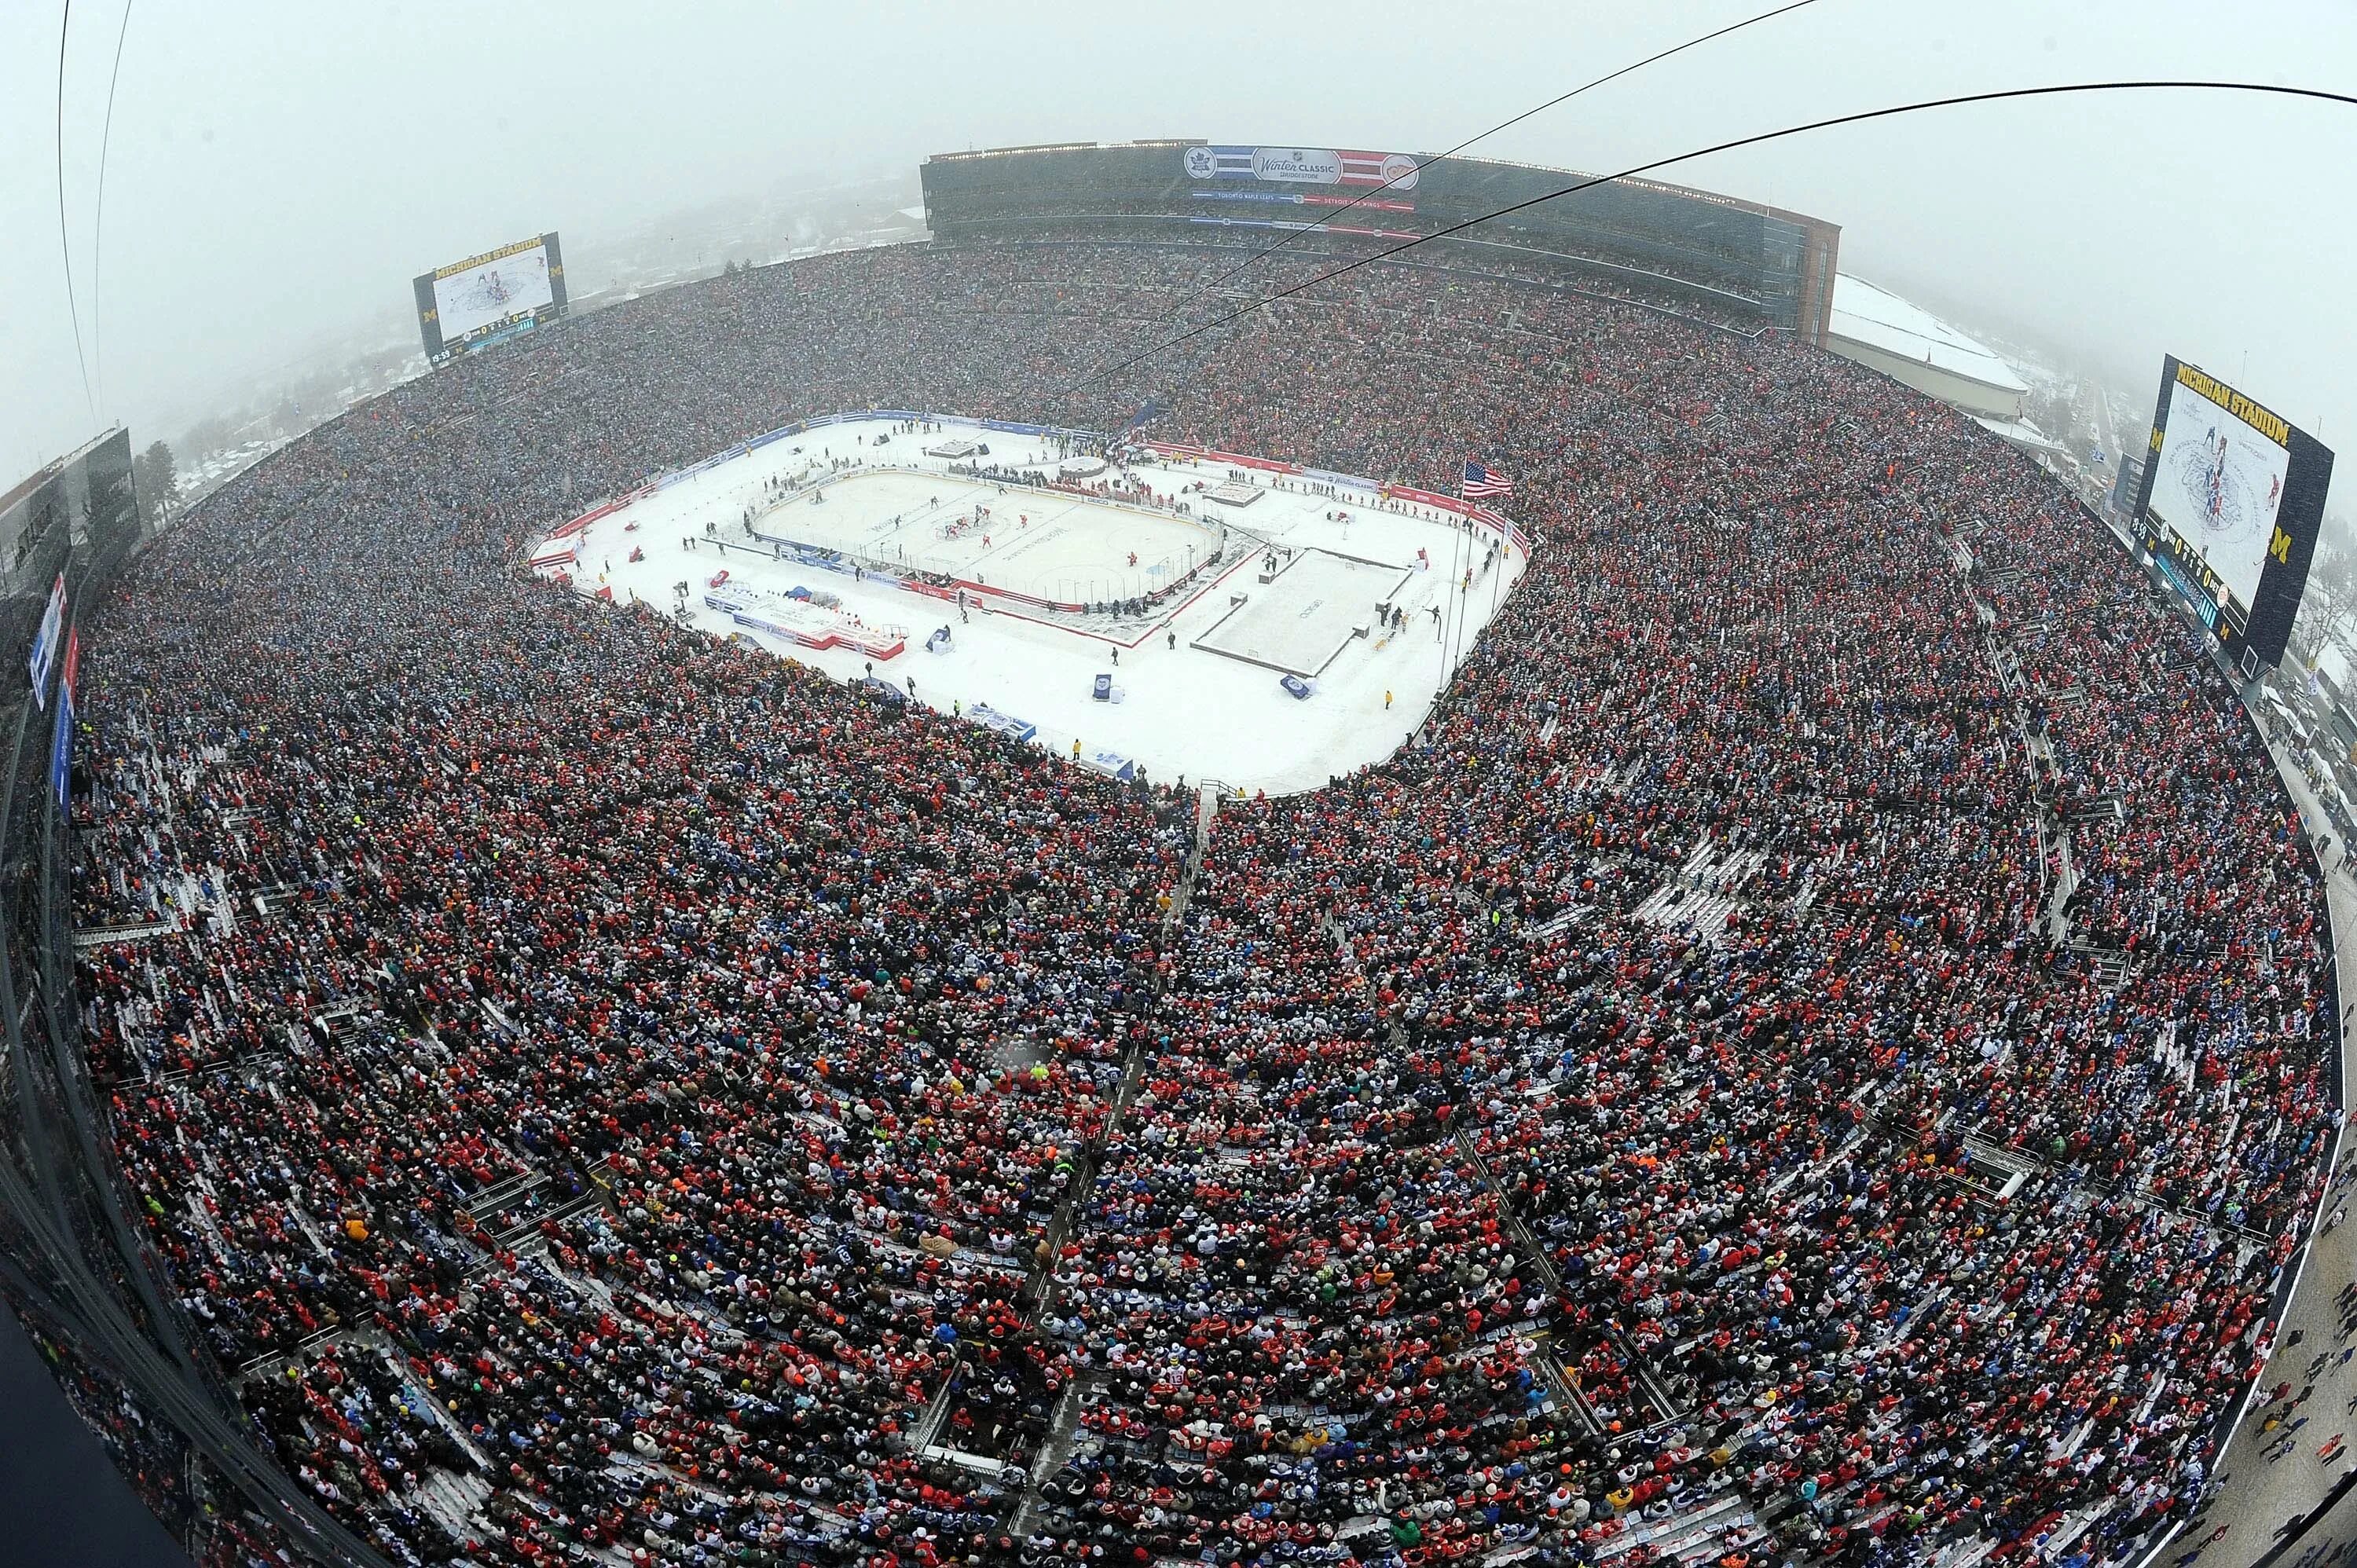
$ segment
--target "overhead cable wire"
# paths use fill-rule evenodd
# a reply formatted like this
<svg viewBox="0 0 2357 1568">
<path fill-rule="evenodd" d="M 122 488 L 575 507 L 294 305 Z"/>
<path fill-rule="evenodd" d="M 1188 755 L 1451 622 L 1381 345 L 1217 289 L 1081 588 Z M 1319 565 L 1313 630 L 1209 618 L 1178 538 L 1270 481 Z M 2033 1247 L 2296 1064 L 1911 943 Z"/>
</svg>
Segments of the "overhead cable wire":
<svg viewBox="0 0 2357 1568">
<path fill-rule="evenodd" d="M 103 202 L 113 109 L 115 102 L 120 66 L 134 0 L 125 0 L 110 78 L 102 137 L 94 208 L 92 255 L 92 321 L 91 355 L 95 371 L 97 388 L 102 394 L 104 384 L 102 330 Z"/>
<path fill-rule="evenodd" d="M 1818 0 L 1792 0 L 1788 3 L 1690 38 L 1593 79 L 1470 136 L 1440 153 L 1418 159 L 1416 172 L 1577 97 L 1678 54 L 1763 22 L 1816 4 Z M 1164 322 L 1177 317 L 1200 298 L 1292 244 L 1302 233 L 1315 231 L 1312 227 L 1291 231 L 1226 272 L 1200 285 L 1160 318 Z M 1372 188 L 1362 192 L 1318 220 L 1319 225 L 1329 224 L 1362 203 L 1399 188 L 1396 175 Z"/>
<path fill-rule="evenodd" d="M 55 142 L 59 228 L 68 306 L 85 400 L 94 426 L 97 420 L 95 398 L 91 389 L 89 363 L 83 346 L 73 285 L 70 240 L 67 224 L 63 149 L 63 114 L 66 58 L 70 19 L 70 0 L 62 5 L 57 81 Z"/>
<path fill-rule="evenodd" d="M 2163 79 L 2069 83 L 1989 91 L 1923 100 L 1828 117 L 1743 136 L 1641 163 L 1609 175 L 1596 176 L 1491 211 L 1351 261 L 1222 315 L 1062 389 L 1056 396 L 1066 397 L 1194 338 L 1337 277 L 1490 221 L 1595 188 L 1717 154 L 1824 130 L 1939 109 L 1989 102 L 2078 94 L 2127 91 L 2178 91 L 2246 92 L 2337 103 L 2357 108 L 2357 96 L 2317 88 L 2235 81 Z"/>
</svg>

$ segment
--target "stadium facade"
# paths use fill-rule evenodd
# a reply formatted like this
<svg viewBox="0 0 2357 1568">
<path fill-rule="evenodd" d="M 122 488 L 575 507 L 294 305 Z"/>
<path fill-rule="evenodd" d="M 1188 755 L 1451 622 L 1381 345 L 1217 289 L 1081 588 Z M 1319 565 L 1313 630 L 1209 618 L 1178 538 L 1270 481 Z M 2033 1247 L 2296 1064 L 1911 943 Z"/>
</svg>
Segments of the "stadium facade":
<svg viewBox="0 0 2357 1568">
<path fill-rule="evenodd" d="M 1452 265 L 1525 272 L 1535 265 L 1745 328 L 1778 328 L 1822 347 L 1831 318 L 1840 228 L 1800 213 L 1683 187 L 1625 178 L 1545 200 L 1587 177 L 1568 170 L 1498 160 L 1315 148 L 1254 146 L 1169 139 L 1117 144 L 1066 144 L 935 155 L 920 168 L 927 223 L 936 241 L 1018 240 L 1080 229 L 1149 240 L 1201 242 L 1203 229 L 1245 228 L 1401 241 L 1447 233 Z M 1535 204 L 1501 217 L 1484 216 L 1524 203 Z"/>
</svg>

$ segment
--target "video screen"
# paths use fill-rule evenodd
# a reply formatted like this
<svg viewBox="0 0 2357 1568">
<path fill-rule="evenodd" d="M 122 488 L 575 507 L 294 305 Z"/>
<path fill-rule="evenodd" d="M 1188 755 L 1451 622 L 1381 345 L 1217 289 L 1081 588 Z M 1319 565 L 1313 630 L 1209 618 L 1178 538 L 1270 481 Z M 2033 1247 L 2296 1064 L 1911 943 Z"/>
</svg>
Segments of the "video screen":
<svg viewBox="0 0 2357 1568">
<path fill-rule="evenodd" d="M 2255 604 L 2273 539 L 2290 461 L 2288 446 L 2237 415 L 2184 378 L 2172 386 L 2163 426 L 2164 436 L 2150 492 L 2149 509 L 2224 585 L 2244 613 Z"/>
<path fill-rule="evenodd" d="M 535 244 L 527 249 L 494 258 L 471 268 L 435 279 L 433 286 L 442 340 L 451 344 L 479 329 L 519 316 L 529 315 L 554 303 L 554 295 L 545 244 Z"/>
</svg>

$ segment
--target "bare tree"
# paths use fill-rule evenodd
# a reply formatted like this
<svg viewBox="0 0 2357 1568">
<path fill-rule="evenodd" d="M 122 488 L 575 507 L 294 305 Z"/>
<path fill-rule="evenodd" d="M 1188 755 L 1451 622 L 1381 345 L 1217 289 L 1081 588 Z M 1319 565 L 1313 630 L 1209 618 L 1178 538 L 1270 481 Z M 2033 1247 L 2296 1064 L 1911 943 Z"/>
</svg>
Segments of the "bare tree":
<svg viewBox="0 0 2357 1568">
<path fill-rule="evenodd" d="M 135 494 L 143 524 L 150 532 L 168 521 L 177 508 L 178 488 L 172 447 L 159 438 L 134 457 L 132 466 Z"/>
</svg>

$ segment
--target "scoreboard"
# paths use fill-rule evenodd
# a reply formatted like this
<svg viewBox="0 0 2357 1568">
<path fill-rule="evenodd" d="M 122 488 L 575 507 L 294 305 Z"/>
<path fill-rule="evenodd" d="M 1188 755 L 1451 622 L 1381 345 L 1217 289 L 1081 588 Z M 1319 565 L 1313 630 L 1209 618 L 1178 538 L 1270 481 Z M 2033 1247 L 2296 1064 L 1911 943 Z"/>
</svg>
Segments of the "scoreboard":
<svg viewBox="0 0 2357 1568">
<path fill-rule="evenodd" d="M 533 329 L 562 316 L 567 298 L 558 235 L 552 231 L 416 276 L 413 285 L 422 338 L 429 361 L 438 365 L 451 358 Z"/>
<path fill-rule="evenodd" d="M 2167 358 L 2132 514 L 2152 558 L 2247 677 L 2279 662 L 2301 602 L 2329 490 L 2334 455 L 2311 436 L 2245 394 L 2174 356 Z"/>
</svg>

